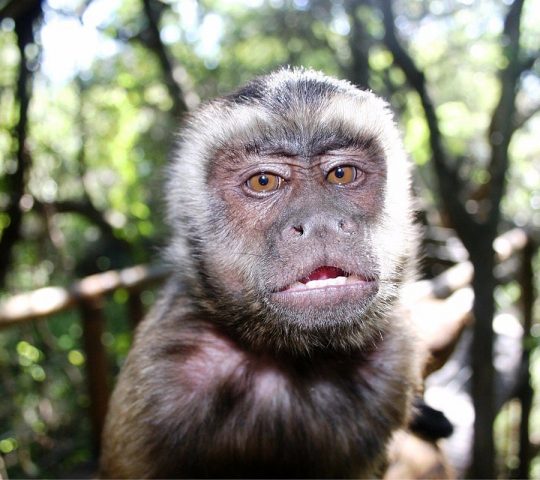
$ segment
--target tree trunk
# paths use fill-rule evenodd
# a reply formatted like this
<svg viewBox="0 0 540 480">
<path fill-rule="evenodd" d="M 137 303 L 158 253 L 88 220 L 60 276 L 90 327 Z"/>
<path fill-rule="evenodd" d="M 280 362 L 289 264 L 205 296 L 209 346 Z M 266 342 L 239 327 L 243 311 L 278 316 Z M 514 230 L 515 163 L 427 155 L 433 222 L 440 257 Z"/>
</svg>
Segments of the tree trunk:
<svg viewBox="0 0 540 480">
<path fill-rule="evenodd" d="M 470 474 L 470 478 L 495 478 L 495 451 L 493 435 L 493 423 L 495 416 L 494 389 L 493 346 L 494 335 L 492 326 L 495 307 L 494 300 L 495 279 L 493 273 L 494 261 L 493 241 L 489 235 L 478 243 L 478 248 L 471 255 L 471 260 L 474 266 L 473 288 L 475 295 L 473 310 L 475 320 L 472 350 L 472 366 L 473 370 L 472 385 L 472 391 L 475 413 L 473 457 Z"/>
<path fill-rule="evenodd" d="M 28 65 L 25 53 L 26 46 L 34 42 L 33 27 L 35 20 L 41 16 L 41 3 L 37 2 L 31 6 L 15 20 L 15 30 L 17 38 L 17 44 L 20 55 L 19 73 L 17 81 L 16 94 L 19 103 L 18 122 L 15 128 L 14 140 L 17 144 L 16 151 L 16 170 L 5 178 L 9 191 L 10 200 L 7 212 L 9 216 L 9 224 L 1 231 L 0 248 L 0 286 L 4 284 L 5 278 L 11 262 L 12 252 L 14 246 L 20 238 L 20 229 L 22 222 L 22 212 L 20 206 L 20 202 L 24 193 L 29 160 L 26 145 L 28 118 L 28 111 L 31 95 L 31 86 L 32 74 Z"/>
</svg>

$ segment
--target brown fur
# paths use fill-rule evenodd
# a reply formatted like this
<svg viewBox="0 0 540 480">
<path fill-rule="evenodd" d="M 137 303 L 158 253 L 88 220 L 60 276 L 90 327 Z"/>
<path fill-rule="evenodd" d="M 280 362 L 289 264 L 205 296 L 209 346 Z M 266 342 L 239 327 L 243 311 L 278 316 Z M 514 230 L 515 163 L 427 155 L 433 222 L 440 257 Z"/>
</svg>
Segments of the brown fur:
<svg viewBox="0 0 540 480">
<path fill-rule="evenodd" d="M 168 185 L 169 217 L 174 233 L 168 255 L 176 271 L 158 303 L 140 327 L 113 396 L 103 439 L 102 476 L 112 477 L 368 477 L 381 473 L 392 433 L 406 424 L 420 376 L 420 361 L 415 340 L 399 302 L 400 290 L 414 269 L 414 230 L 411 224 L 407 161 L 386 104 L 371 94 L 313 72 L 285 70 L 257 79 L 231 96 L 209 103 L 190 120 L 184 131 L 175 161 L 171 166 Z M 314 298 L 311 303 L 280 296 L 282 289 L 326 264 L 365 279 L 369 289 L 338 301 Z M 284 186 L 270 195 L 256 196 L 245 188 L 246 179 L 258 172 L 276 173 L 284 178 Z M 356 165 L 359 181 L 347 187 L 330 185 L 325 176 L 336 165 Z"/>
</svg>

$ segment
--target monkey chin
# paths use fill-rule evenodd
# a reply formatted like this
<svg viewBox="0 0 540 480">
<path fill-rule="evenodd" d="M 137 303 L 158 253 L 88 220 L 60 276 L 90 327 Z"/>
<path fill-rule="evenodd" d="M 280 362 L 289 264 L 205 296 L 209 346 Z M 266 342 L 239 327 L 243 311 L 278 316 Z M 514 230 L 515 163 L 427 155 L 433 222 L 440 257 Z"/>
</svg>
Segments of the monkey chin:
<svg viewBox="0 0 540 480">
<path fill-rule="evenodd" d="M 318 298 L 312 301 L 311 295 L 298 298 L 299 292 L 289 293 L 280 292 L 274 294 L 265 301 L 265 313 L 251 320 L 257 322 L 257 318 L 265 318 L 255 328 L 248 330 L 244 329 L 245 321 L 240 324 L 240 333 L 249 348 L 258 351 L 294 357 L 327 354 L 372 352 L 385 337 L 389 322 L 386 316 L 380 313 L 385 309 L 383 303 L 376 293 L 377 285 L 371 285 L 357 288 L 323 289 L 315 294 Z M 351 290 L 357 295 L 354 299 Z"/>
</svg>

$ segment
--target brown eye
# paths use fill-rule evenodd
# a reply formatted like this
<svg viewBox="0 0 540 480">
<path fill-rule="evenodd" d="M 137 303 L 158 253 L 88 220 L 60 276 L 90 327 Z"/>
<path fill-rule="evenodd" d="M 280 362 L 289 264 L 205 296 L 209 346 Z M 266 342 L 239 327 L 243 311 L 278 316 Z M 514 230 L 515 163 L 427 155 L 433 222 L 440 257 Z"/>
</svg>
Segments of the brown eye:
<svg viewBox="0 0 540 480">
<path fill-rule="evenodd" d="M 281 186 L 282 178 L 276 175 L 268 173 L 261 173 L 256 175 L 255 175 L 248 179 L 247 184 L 248 188 L 256 192 L 269 192 L 277 190 Z"/>
<path fill-rule="evenodd" d="M 338 185 L 347 184 L 352 182 L 356 179 L 357 175 L 357 171 L 355 167 L 349 166 L 338 166 L 332 170 L 328 173 L 327 178 L 328 182 Z"/>
</svg>

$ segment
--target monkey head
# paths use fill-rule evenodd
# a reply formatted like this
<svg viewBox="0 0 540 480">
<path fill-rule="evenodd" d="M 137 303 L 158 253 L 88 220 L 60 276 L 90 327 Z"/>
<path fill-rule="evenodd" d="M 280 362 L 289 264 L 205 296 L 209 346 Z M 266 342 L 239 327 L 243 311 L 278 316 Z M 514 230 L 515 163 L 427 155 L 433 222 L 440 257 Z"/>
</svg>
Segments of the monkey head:
<svg viewBox="0 0 540 480">
<path fill-rule="evenodd" d="M 388 104 L 373 94 L 314 71 L 284 69 L 256 79 L 234 93 L 206 104 L 189 118 L 181 133 L 178 149 L 168 171 L 168 215 L 173 237 L 167 256 L 199 308 L 248 347 L 299 354 L 321 349 L 371 349 L 390 327 L 400 287 L 413 270 L 415 237 L 411 217 L 409 165 Z"/>
</svg>

